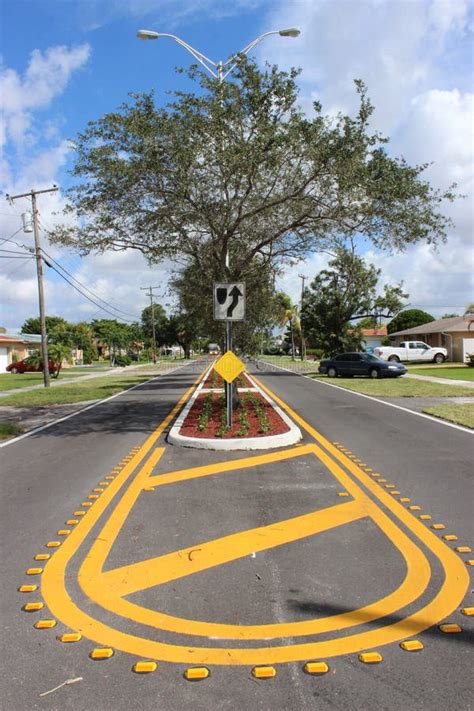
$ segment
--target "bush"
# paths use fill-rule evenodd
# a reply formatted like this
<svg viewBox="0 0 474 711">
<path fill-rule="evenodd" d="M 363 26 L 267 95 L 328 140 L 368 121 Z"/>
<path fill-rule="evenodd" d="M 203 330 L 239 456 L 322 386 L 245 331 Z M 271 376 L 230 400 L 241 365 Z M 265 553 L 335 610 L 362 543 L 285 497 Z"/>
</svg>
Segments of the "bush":
<svg viewBox="0 0 474 711">
<path fill-rule="evenodd" d="M 120 367 L 124 367 L 130 365 L 132 361 L 131 360 L 128 356 L 118 355 L 115 358 L 115 365 Z"/>
</svg>

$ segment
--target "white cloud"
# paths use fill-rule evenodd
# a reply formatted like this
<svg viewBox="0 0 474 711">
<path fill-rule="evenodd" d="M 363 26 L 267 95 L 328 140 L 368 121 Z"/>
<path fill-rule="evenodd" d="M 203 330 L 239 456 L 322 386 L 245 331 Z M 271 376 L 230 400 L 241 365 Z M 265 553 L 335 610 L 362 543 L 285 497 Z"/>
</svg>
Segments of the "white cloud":
<svg viewBox="0 0 474 711">
<path fill-rule="evenodd" d="M 395 155 L 403 155 L 410 164 L 432 163 L 423 175 L 436 189 L 445 190 L 453 182 L 458 183 L 458 191 L 468 197 L 443 206 L 443 212 L 451 217 L 455 224 L 448 237 L 448 242 L 435 252 L 424 244 L 411 247 L 403 254 L 389 256 L 369 251 L 364 256 L 382 269 L 381 282 L 396 283 L 403 279 L 411 301 L 438 316 L 448 311 L 461 310 L 463 304 L 473 299 L 472 271 L 473 261 L 473 154 L 474 148 L 471 40 L 472 36 L 472 4 L 466 0 L 397 0 L 288 0 L 275 4 L 268 16 L 268 25 L 275 28 L 298 24 L 303 32 L 297 40 L 273 39 L 260 47 L 259 56 L 283 67 L 300 66 L 304 69 L 300 81 L 302 106 L 309 111 L 313 100 L 320 99 L 326 112 L 355 112 L 356 101 L 352 78 L 360 78 L 365 81 L 376 109 L 372 125 L 393 137 L 388 149 Z M 298 300 L 301 266 L 288 271 L 282 283 L 294 299 Z M 321 268 L 319 258 L 315 257 L 306 265 L 312 276 Z"/>
</svg>

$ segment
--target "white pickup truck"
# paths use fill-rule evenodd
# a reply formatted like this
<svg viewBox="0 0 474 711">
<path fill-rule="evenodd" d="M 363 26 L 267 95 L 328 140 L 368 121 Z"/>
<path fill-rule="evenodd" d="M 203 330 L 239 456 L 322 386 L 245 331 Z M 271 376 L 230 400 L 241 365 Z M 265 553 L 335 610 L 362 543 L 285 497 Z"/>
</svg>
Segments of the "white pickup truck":
<svg viewBox="0 0 474 711">
<path fill-rule="evenodd" d="M 427 361 L 434 362 L 439 364 L 444 362 L 447 358 L 447 349 L 440 347 L 432 347 L 423 342 L 409 341 L 399 343 L 399 347 L 383 346 L 377 346 L 374 350 L 374 354 L 383 360 L 394 361 Z"/>
</svg>

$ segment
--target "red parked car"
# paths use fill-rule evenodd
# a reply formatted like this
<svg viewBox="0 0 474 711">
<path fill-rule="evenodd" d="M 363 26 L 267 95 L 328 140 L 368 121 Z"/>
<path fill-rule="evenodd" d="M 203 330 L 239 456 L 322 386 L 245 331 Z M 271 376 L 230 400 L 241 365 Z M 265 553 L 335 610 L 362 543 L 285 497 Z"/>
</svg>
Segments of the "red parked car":
<svg viewBox="0 0 474 711">
<path fill-rule="evenodd" d="M 43 368 L 42 364 L 38 364 L 29 358 L 25 358 L 25 359 L 12 363 L 6 367 L 6 371 L 13 373 L 17 373 L 22 374 L 26 372 L 42 372 Z M 50 374 L 54 374 L 57 370 L 57 366 L 53 362 L 49 361 L 49 370 Z"/>
</svg>

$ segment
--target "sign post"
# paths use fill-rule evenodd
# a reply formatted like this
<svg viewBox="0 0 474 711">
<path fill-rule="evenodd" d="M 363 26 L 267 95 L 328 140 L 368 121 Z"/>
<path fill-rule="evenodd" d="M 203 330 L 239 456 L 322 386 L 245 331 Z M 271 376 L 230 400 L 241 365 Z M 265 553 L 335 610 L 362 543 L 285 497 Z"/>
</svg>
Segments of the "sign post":
<svg viewBox="0 0 474 711">
<path fill-rule="evenodd" d="M 216 283 L 214 285 L 214 320 L 226 320 L 226 352 L 232 352 L 232 322 L 245 320 L 245 283 Z M 225 381 L 226 408 L 226 424 L 229 429 L 232 425 L 233 406 L 232 397 L 232 382 Z"/>
</svg>

